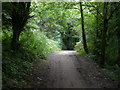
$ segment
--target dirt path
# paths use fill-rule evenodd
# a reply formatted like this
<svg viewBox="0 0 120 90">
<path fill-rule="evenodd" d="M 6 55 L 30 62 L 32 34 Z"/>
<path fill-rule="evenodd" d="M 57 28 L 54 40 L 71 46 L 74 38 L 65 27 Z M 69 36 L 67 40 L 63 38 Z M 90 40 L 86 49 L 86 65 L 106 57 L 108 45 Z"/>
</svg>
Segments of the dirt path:
<svg viewBox="0 0 120 90">
<path fill-rule="evenodd" d="M 42 87 L 40 86 L 47 88 L 113 88 L 117 86 L 114 86 L 112 81 L 107 78 L 101 71 L 99 67 L 93 64 L 88 60 L 79 55 L 74 54 L 72 51 L 63 51 L 57 54 L 50 54 L 48 57 L 48 65 L 46 74 L 43 76 L 46 76 L 42 79 L 46 79 L 40 84 L 35 83 L 37 84 L 37 87 Z M 40 77 L 38 80 L 38 75 L 36 80 L 37 82 L 39 81 L 40 83 Z M 39 72 L 38 69 L 37 71 Z"/>
</svg>

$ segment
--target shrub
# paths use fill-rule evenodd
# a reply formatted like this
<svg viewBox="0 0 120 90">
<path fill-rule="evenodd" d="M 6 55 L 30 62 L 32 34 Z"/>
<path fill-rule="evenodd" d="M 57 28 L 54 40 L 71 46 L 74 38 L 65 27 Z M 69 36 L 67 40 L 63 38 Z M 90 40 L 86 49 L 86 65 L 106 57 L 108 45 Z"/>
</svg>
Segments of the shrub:
<svg viewBox="0 0 120 90">
<path fill-rule="evenodd" d="M 29 31 L 25 31 L 21 33 L 20 40 L 21 45 L 20 46 L 19 50 L 17 52 L 13 52 L 10 48 L 10 44 L 11 40 L 12 32 L 8 30 L 4 30 L 2 36 L 2 42 L 3 40 L 2 47 L 2 55 L 3 55 L 2 59 L 3 81 L 3 88 L 17 87 L 29 87 L 29 85 L 27 86 L 26 82 L 25 81 L 26 77 L 30 74 L 34 65 L 35 61 L 43 59 L 46 59 L 47 54 L 60 50 L 59 48 L 59 44 L 55 41 L 48 39 L 44 34 L 44 33 L 37 31 L 33 32 Z"/>
</svg>

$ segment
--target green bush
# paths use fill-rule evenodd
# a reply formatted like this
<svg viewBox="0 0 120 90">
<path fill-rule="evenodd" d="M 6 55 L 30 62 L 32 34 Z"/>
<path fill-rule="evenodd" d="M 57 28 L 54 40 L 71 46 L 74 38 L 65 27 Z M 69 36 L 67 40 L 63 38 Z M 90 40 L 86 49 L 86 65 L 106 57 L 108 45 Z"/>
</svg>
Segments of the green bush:
<svg viewBox="0 0 120 90">
<path fill-rule="evenodd" d="M 79 54 L 85 55 L 85 53 L 82 42 L 77 42 L 75 46 L 75 51 Z"/>
<path fill-rule="evenodd" d="M 21 35 L 20 41 L 22 45 L 23 48 L 29 52 L 30 52 L 34 55 L 33 56 L 37 58 L 38 57 L 42 58 L 46 58 L 46 55 L 49 53 L 51 53 L 55 51 L 58 51 L 59 50 L 58 46 L 59 48 L 59 44 L 56 42 L 47 38 L 44 34 L 43 32 L 37 31 L 32 32 L 26 31 L 27 32 L 23 32 Z"/>
<path fill-rule="evenodd" d="M 112 80 L 116 80 L 119 81 L 120 79 L 120 68 L 117 64 L 112 66 L 106 64 L 105 68 L 107 69 L 104 69 L 106 73 L 110 76 Z"/>
<path fill-rule="evenodd" d="M 12 47 L 10 47 L 12 32 L 8 30 L 4 30 L 2 34 L 2 56 L 2 61 L 3 79 L 3 88 L 17 87 L 29 87 L 29 85 L 27 86 L 25 80 L 26 78 L 31 72 L 35 61 L 38 60 L 46 59 L 47 54 L 60 50 L 59 48 L 59 44 L 55 41 L 48 39 L 42 32 L 38 31 L 33 32 L 29 31 L 25 31 L 21 33 L 20 40 L 21 45 L 20 46 L 19 50 L 17 52 L 13 52 L 10 48 Z"/>
</svg>

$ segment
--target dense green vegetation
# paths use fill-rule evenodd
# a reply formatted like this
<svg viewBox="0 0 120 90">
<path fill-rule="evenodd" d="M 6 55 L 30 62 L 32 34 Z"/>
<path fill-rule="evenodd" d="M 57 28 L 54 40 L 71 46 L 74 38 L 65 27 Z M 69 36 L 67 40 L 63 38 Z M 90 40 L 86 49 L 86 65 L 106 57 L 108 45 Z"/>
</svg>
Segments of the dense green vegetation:
<svg viewBox="0 0 120 90">
<path fill-rule="evenodd" d="M 120 19 L 120 4 L 118 1 L 117 3 L 113 2 L 112 3 L 108 2 L 94 3 L 96 2 L 86 2 L 82 3 L 78 2 L 41 2 L 37 3 L 33 2 L 32 3 L 28 2 L 15 3 L 8 2 L 10 3 L 4 2 L 6 3 L 2 3 L 2 31 L 2 56 L 3 78 L 3 87 L 27 87 L 27 83 L 25 81 L 26 78 L 31 72 L 35 62 L 38 60 L 46 59 L 47 55 L 54 52 L 61 50 L 59 49 L 70 50 L 76 50 L 78 54 L 81 54 L 87 56 L 93 60 L 108 73 L 113 80 L 118 80 L 119 82 L 120 76 L 120 41 L 120 37 L 119 35 L 120 31 L 120 27 L 119 23 Z"/>
<path fill-rule="evenodd" d="M 38 31 L 39 32 L 31 32 L 26 31 L 22 33 L 20 38 L 21 48 L 16 52 L 12 52 L 14 51 L 10 50 L 10 44 L 11 36 L 12 32 L 10 31 L 4 30 L 3 37 L 2 36 L 3 41 L 3 45 L 2 50 L 3 48 L 3 59 L 2 57 L 3 63 L 2 61 L 3 69 L 3 87 L 24 87 L 22 86 L 27 87 L 25 86 L 26 84 L 24 80 L 26 79 L 26 78 L 31 72 L 34 65 L 35 61 L 45 59 L 48 53 L 53 53 L 55 51 L 59 50 L 58 45 L 58 43 L 54 41 L 49 39 L 42 33 Z"/>
<path fill-rule="evenodd" d="M 12 35 L 13 35 L 12 30 L 12 26 L 8 24 L 6 24 L 6 20 L 4 23 L 4 17 L 3 20 L 3 25 L 2 30 L 3 28 L 2 35 L 2 52 L 3 50 L 2 57 L 2 63 L 3 69 L 2 67 L 3 73 L 3 88 L 8 87 L 6 88 L 15 87 L 29 87 L 29 85 L 27 85 L 25 81 L 27 77 L 31 72 L 35 62 L 38 60 L 46 59 L 46 56 L 50 53 L 51 53 L 61 50 L 59 49 L 60 47 L 59 42 L 53 40 L 48 38 L 44 32 L 40 31 L 37 27 L 36 23 L 31 24 L 31 22 L 27 22 L 29 23 L 25 26 L 25 30 L 21 32 L 20 36 L 19 37 L 19 48 L 17 45 L 17 48 L 15 50 L 11 49 Z M 9 14 L 8 13 L 5 19 L 8 17 L 10 18 Z M 7 4 L 9 3 L 5 3 L 5 5 Z M 4 6 L 4 3 L 3 4 Z M 4 9 L 3 10 L 4 12 Z M 31 27 L 33 28 L 30 28 Z"/>
</svg>

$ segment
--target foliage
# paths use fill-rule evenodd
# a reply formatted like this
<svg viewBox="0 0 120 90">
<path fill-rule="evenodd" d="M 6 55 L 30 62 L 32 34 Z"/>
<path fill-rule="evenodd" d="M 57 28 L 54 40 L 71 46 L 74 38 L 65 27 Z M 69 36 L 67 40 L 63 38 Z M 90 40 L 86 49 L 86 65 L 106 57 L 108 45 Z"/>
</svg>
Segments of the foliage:
<svg viewBox="0 0 120 90">
<path fill-rule="evenodd" d="M 11 47 L 11 42 L 13 34 L 12 29 L 12 24 L 10 23 L 12 19 L 10 16 L 12 15 L 11 10 L 11 3 L 4 3 L 3 6 L 3 12 L 2 10 L 3 18 L 3 29 L 2 33 L 3 51 L 3 87 L 20 87 L 27 86 L 27 84 L 24 79 L 28 76 L 31 71 L 35 61 L 42 59 L 45 59 L 49 53 L 52 53 L 61 50 L 58 48 L 67 49 L 75 49 L 78 54 L 81 54 L 93 59 L 94 61 L 100 65 L 101 62 L 104 55 L 105 62 L 104 60 L 105 66 L 104 64 L 105 71 L 113 78 L 111 79 L 118 80 L 120 77 L 120 59 L 119 61 L 120 55 L 119 56 L 120 50 L 120 39 L 119 35 L 120 31 L 120 27 L 119 23 L 120 19 L 120 9 L 118 8 L 119 4 L 120 3 L 108 3 L 107 8 L 103 7 L 107 4 L 105 3 L 93 2 L 83 2 L 82 4 L 84 19 L 84 26 L 86 37 L 86 42 L 89 52 L 89 54 L 85 54 L 85 52 L 83 46 L 83 40 L 82 31 L 80 8 L 80 4 L 77 2 L 32 2 L 30 8 L 30 13 L 28 16 L 33 18 L 29 18 L 25 24 L 24 29 L 25 30 L 20 33 L 20 37 L 18 38 L 20 42 L 20 48 L 15 52 L 10 49 Z M 105 19 L 109 20 L 108 21 L 105 26 L 104 24 Z M 108 10 L 107 14 L 106 14 L 102 12 Z M 105 38 L 103 38 L 103 31 L 105 35 Z M 102 57 L 103 51 L 105 51 L 105 53 Z M 24 10 L 19 8 L 21 12 Z M 106 31 L 105 27 L 107 27 Z M 16 20 L 15 25 L 17 22 Z M 103 50 L 101 49 L 106 48 Z M 18 26 L 20 26 L 19 23 Z M 16 9 L 17 11 L 17 6 Z M 107 18 L 110 17 L 109 19 Z M 105 39 L 105 44 L 104 42 Z"/>
<path fill-rule="evenodd" d="M 37 29 L 38 27 L 40 31 L 45 32 L 48 38 L 59 41 L 59 43 L 61 43 L 63 49 L 69 48 L 71 47 L 66 44 L 68 43 L 73 49 L 74 45 L 71 45 L 75 43 L 73 42 L 75 38 L 78 38 L 79 40 L 79 33 L 77 31 L 80 29 L 75 28 L 79 25 L 80 21 L 78 15 L 80 14 L 79 9 L 74 9 L 74 5 L 77 3 L 72 3 L 68 2 L 70 3 L 62 2 L 44 2 L 42 3 L 33 3 L 32 2 L 31 7 L 33 11 L 30 15 L 34 16 L 34 19 L 33 17 L 31 21 Z M 68 33 L 71 28 L 72 36 L 73 41 L 70 40 L 72 39 L 68 37 L 69 35 L 69 33 Z M 72 27 L 69 26 L 71 25 Z M 65 38 L 66 40 L 64 40 Z M 67 42 L 65 41 L 67 40 Z"/>
<path fill-rule="evenodd" d="M 113 80 L 119 81 L 120 79 L 120 68 L 117 64 L 115 65 L 111 66 L 113 65 L 109 66 L 111 65 L 106 65 L 104 70 L 103 68 L 104 73 L 105 71 L 109 77 Z"/>
<path fill-rule="evenodd" d="M 57 42 L 54 41 L 47 38 L 44 34 L 39 31 L 38 32 L 34 32 L 26 31 L 22 33 L 20 37 L 21 47 L 18 52 L 12 52 L 14 51 L 10 50 L 10 44 L 12 32 L 7 30 L 3 30 L 2 38 L 3 40 L 3 58 L 2 56 L 3 63 L 2 61 L 3 69 L 3 88 L 18 87 L 29 87 L 25 81 L 27 76 L 31 73 L 34 63 L 37 60 L 45 59 L 47 54 L 56 51 L 61 50 L 57 47 L 59 46 Z"/>
<path fill-rule="evenodd" d="M 24 43 L 22 45 L 25 50 L 29 52 L 32 51 L 34 55 L 33 56 L 40 58 L 46 58 L 47 54 L 50 53 L 54 53 L 52 52 L 57 51 L 60 49 L 58 48 L 59 44 L 58 43 L 54 41 L 49 39 L 45 36 L 43 32 L 37 31 L 32 32 L 26 31 L 27 32 L 23 32 L 20 39 L 21 43 Z"/>
<path fill-rule="evenodd" d="M 107 37 L 101 38 L 104 31 L 104 22 L 103 18 L 104 14 L 103 12 L 104 8 L 103 7 L 104 3 L 94 3 L 86 2 L 82 4 L 86 5 L 85 6 L 85 9 L 83 10 L 85 19 L 85 28 L 87 35 L 86 33 L 87 39 L 88 49 L 90 53 L 88 54 L 90 55 L 86 55 L 88 58 L 92 58 L 94 61 L 100 65 L 101 61 L 103 56 L 100 55 L 104 52 L 102 52 L 101 47 L 103 46 L 103 42 L 105 42 L 101 39 L 106 39 L 105 52 L 104 57 L 105 55 L 105 67 L 109 72 L 113 74 L 109 74 L 112 79 L 117 80 L 119 80 L 120 75 L 119 72 L 120 65 L 119 58 L 119 50 L 120 52 L 119 46 L 120 42 L 119 37 L 117 33 L 119 33 L 119 30 L 120 28 L 118 24 L 119 24 L 119 20 L 118 16 L 120 11 L 117 7 L 119 6 L 119 3 L 108 3 L 108 11 L 110 11 L 106 13 L 108 13 L 107 18 L 110 17 L 111 17 L 108 22 L 106 36 Z M 79 54 L 85 55 L 85 52 L 83 50 L 82 46 L 82 42 L 80 41 L 76 44 L 75 49 Z M 110 13 L 113 12 L 115 13 Z"/>
<path fill-rule="evenodd" d="M 75 49 L 78 54 L 86 55 L 85 54 L 83 47 L 83 44 L 80 42 L 79 42 L 75 45 Z"/>
</svg>

